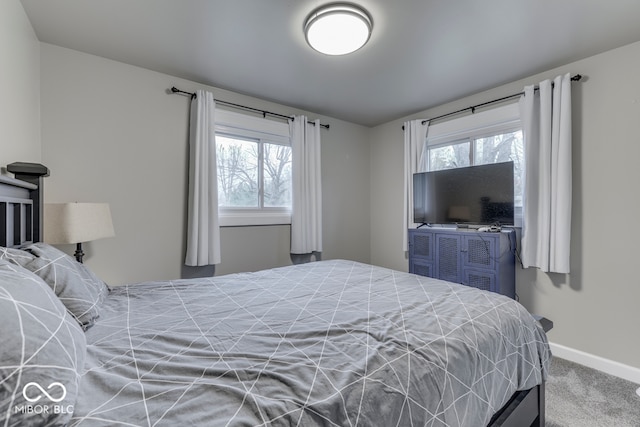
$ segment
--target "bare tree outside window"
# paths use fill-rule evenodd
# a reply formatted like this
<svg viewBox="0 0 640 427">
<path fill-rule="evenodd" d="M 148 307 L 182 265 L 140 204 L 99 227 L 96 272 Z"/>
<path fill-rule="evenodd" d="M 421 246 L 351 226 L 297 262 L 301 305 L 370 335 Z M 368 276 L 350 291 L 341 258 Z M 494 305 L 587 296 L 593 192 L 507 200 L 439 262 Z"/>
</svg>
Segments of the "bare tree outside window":
<svg viewBox="0 0 640 427">
<path fill-rule="evenodd" d="M 264 150 L 264 206 L 269 207 L 274 207 L 291 206 L 291 186 L 292 174 L 291 147 L 282 145 L 272 144 L 265 143 L 263 148 Z"/>
<path fill-rule="evenodd" d="M 235 139 L 227 137 L 217 136 L 216 141 L 217 166 L 218 170 L 218 194 L 220 206 L 251 207 L 258 207 L 258 171 L 257 142 Z"/>
<path fill-rule="evenodd" d="M 429 150 L 429 170 L 438 170 L 456 168 L 470 166 L 470 141 L 466 141 L 433 148 Z"/>
<path fill-rule="evenodd" d="M 475 153 L 474 157 L 476 165 L 514 161 L 514 184 L 515 206 L 522 206 L 522 194 L 523 188 L 522 177 L 522 173 L 524 165 L 524 154 L 523 135 L 521 130 L 482 138 L 475 139 Z"/>
<path fill-rule="evenodd" d="M 514 201 L 516 206 L 522 206 L 522 193 L 523 189 L 522 174 L 524 163 L 524 154 L 523 135 L 521 130 L 504 133 L 486 137 L 458 141 L 445 145 L 428 148 L 429 160 L 429 170 L 438 170 L 510 161 L 514 161 Z"/>
<path fill-rule="evenodd" d="M 238 208 L 291 207 L 291 147 L 283 145 L 267 143 L 259 140 L 244 139 L 228 136 L 216 135 L 216 147 L 218 174 L 218 187 L 219 207 Z"/>
</svg>

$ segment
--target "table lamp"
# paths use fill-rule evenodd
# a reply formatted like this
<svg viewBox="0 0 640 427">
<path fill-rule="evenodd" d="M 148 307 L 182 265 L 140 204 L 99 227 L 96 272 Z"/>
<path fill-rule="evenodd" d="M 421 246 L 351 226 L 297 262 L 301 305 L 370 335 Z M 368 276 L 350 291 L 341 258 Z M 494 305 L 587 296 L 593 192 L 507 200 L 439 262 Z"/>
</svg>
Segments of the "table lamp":
<svg viewBox="0 0 640 427">
<path fill-rule="evenodd" d="M 45 204 L 44 217 L 44 241 L 51 244 L 76 244 L 75 256 L 77 261 L 82 263 L 84 254 L 81 243 L 115 236 L 109 205 L 105 203 L 74 203 L 61 203 Z"/>
</svg>

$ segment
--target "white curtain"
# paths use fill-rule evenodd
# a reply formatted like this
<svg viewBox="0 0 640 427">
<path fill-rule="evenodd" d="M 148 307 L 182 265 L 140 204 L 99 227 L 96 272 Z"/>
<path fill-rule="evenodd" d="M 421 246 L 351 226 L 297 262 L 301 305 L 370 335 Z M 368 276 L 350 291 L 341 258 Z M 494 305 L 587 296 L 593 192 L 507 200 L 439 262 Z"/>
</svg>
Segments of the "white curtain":
<svg viewBox="0 0 640 427">
<path fill-rule="evenodd" d="M 291 231 L 291 254 L 308 254 L 314 252 L 322 252 L 322 200 L 321 177 L 321 150 L 320 123 L 318 119 L 313 123 L 308 123 L 308 119 L 304 116 L 295 116 L 290 125 L 292 152 L 292 208 Z"/>
<path fill-rule="evenodd" d="M 520 100 L 521 118 L 523 125 L 525 152 L 523 232 L 521 257 L 524 268 L 536 267 L 545 272 L 569 273 L 570 265 L 571 212 L 572 204 L 571 113 L 571 81 L 570 74 L 554 78 L 553 83 L 548 79 L 539 84 L 539 93 L 536 93 L 533 86 L 527 86 Z"/>
<path fill-rule="evenodd" d="M 427 166 L 427 150 L 425 149 L 426 139 L 429 123 L 422 120 L 412 120 L 404 123 L 404 209 L 403 232 L 403 250 L 408 251 L 408 231 L 409 227 L 413 226 L 413 173 L 425 171 Z"/>
<path fill-rule="evenodd" d="M 191 104 L 190 120 L 189 149 L 190 154 L 187 246 L 185 264 L 189 266 L 200 266 L 216 264 L 220 263 L 220 233 L 218 211 L 217 170 L 215 136 L 215 102 L 212 93 L 198 90 Z"/>
</svg>

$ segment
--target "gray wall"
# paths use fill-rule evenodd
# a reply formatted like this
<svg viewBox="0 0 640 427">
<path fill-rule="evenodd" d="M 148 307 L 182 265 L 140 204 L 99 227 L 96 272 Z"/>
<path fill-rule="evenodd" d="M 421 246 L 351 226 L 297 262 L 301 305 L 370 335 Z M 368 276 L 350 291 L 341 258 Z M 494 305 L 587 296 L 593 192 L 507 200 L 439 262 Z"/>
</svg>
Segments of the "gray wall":
<svg viewBox="0 0 640 427">
<path fill-rule="evenodd" d="M 0 166 L 4 169 L 7 164 L 17 161 L 41 162 L 40 123 L 40 59 L 39 55 L 40 44 L 19 0 L 2 0 L 0 4 L 0 80 L 2 84 L 2 94 L 0 98 Z"/>
<path fill-rule="evenodd" d="M 212 273 L 212 269 L 183 268 L 187 188 L 188 125 L 189 97 L 166 93 L 174 85 L 187 91 L 203 88 L 212 90 L 216 98 L 288 115 L 304 113 L 295 109 L 215 88 L 209 88 L 178 78 L 52 45 L 41 44 L 42 160 L 52 171 L 47 183 L 46 202 L 93 201 L 110 203 L 117 237 L 85 244 L 86 263 L 112 285 L 158 279 L 172 279 Z M 369 168 L 367 128 L 308 112 L 308 116 L 330 124 L 330 130 L 321 130 L 323 180 L 324 258 L 348 258 L 363 261 L 369 261 Z M 289 226 L 268 227 L 224 228 L 221 234 L 222 263 L 216 267 L 216 275 L 289 264 Z"/>
<path fill-rule="evenodd" d="M 571 275 L 545 274 L 533 269 L 517 271 L 517 291 L 523 304 L 531 311 L 551 318 L 556 323 L 548 338 L 554 343 L 635 367 L 640 369 L 640 342 L 637 338 L 640 325 L 640 283 L 635 265 L 640 239 L 640 230 L 633 225 L 640 208 L 640 198 L 637 186 L 640 181 L 640 134 L 637 127 L 640 114 L 640 42 L 618 49 L 614 50 L 432 109 L 379 126 L 372 130 L 371 147 L 371 263 L 407 271 L 408 265 L 402 245 L 403 137 L 401 126 L 404 121 L 416 118 L 428 118 L 521 91 L 525 84 L 536 84 L 540 81 L 567 72 L 584 74 L 586 78 L 582 83 L 573 83 L 573 198 Z"/>
<path fill-rule="evenodd" d="M 567 71 L 587 75 L 586 82 L 574 84 L 574 175 L 572 269 L 571 275 L 546 275 L 533 270 L 518 270 L 517 287 L 522 303 L 530 310 L 551 317 L 556 323 L 548 337 L 555 343 L 640 368 L 639 311 L 640 291 L 635 264 L 640 231 L 632 224 L 640 207 L 638 192 L 640 147 L 637 125 L 640 114 L 640 42 L 369 129 L 326 117 L 319 117 L 332 126 L 330 131 L 322 131 L 325 258 L 351 258 L 406 271 L 407 263 L 402 245 L 402 122 L 409 119 L 430 117 L 520 91 L 522 87 Z M 174 84 L 188 91 L 203 87 L 194 83 L 73 51 L 39 44 L 18 0 L 0 1 L 0 76 L 6 84 L 0 102 L 0 166 L 15 161 L 42 161 L 53 170 L 46 187 L 48 201 L 103 201 L 111 203 L 117 237 L 86 244 L 87 264 L 111 284 L 157 279 L 172 279 L 196 272 L 183 270 L 186 182 L 188 99 L 165 93 Z M 288 226 L 223 229 L 223 261 L 216 274 L 288 264 Z M 300 113 L 294 109 L 210 87 L 217 97 L 286 114 Z"/>
</svg>

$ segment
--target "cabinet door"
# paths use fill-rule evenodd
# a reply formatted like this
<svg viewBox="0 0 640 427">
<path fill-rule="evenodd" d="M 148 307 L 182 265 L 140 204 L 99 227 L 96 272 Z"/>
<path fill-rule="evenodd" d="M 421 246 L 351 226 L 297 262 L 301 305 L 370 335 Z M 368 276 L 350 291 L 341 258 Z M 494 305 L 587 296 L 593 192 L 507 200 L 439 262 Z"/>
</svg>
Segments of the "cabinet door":
<svg viewBox="0 0 640 427">
<path fill-rule="evenodd" d="M 475 236 L 464 236 L 463 260 L 465 268 L 469 267 L 477 269 L 485 269 L 495 271 L 496 267 L 496 238 L 490 235 L 484 236 L 477 235 Z"/>
<path fill-rule="evenodd" d="M 461 241 L 460 236 L 452 234 L 438 234 L 436 238 L 436 277 L 445 280 L 457 283 L 461 283 L 461 272 L 460 257 Z"/>
<path fill-rule="evenodd" d="M 409 235 L 409 247 L 410 253 L 414 258 L 418 258 L 426 260 L 433 260 L 433 233 L 425 231 L 412 230 Z"/>
<path fill-rule="evenodd" d="M 434 258 L 433 251 L 434 244 L 433 237 L 433 233 L 427 230 L 410 230 L 409 235 L 409 272 L 420 275 L 430 277 L 434 277 L 433 258 Z"/>
<path fill-rule="evenodd" d="M 414 259 L 410 261 L 409 270 L 410 273 L 416 274 L 427 277 L 435 277 L 434 274 L 433 263 L 419 259 Z"/>
<path fill-rule="evenodd" d="M 497 292 L 496 275 L 494 271 L 465 268 L 464 271 L 464 278 L 463 283 L 465 285 L 483 290 Z"/>
</svg>

